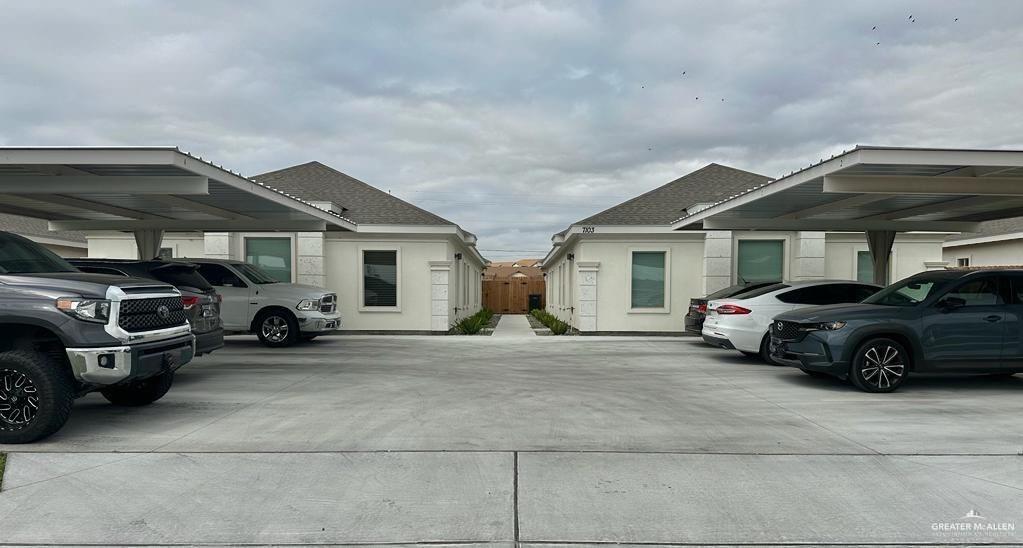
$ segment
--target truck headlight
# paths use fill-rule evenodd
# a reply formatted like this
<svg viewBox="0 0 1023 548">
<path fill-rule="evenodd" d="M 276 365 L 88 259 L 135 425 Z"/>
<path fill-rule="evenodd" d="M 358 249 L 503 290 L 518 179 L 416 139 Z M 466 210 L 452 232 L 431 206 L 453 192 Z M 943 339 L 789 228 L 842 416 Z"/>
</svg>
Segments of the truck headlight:
<svg viewBox="0 0 1023 548">
<path fill-rule="evenodd" d="M 88 299 L 69 297 L 65 297 L 56 299 L 56 307 L 65 313 L 77 319 L 90 322 L 101 323 L 105 323 L 109 320 L 110 314 L 110 301 L 99 299 Z"/>
<path fill-rule="evenodd" d="M 846 326 L 846 322 L 842 321 L 833 321 L 831 322 L 826 322 L 808 325 L 802 328 L 802 330 L 807 331 L 815 331 L 822 330 L 831 331 L 840 329 Z"/>
<path fill-rule="evenodd" d="M 305 299 L 300 301 L 296 307 L 297 310 L 307 311 L 318 310 L 319 306 L 319 301 L 317 300 Z"/>
</svg>

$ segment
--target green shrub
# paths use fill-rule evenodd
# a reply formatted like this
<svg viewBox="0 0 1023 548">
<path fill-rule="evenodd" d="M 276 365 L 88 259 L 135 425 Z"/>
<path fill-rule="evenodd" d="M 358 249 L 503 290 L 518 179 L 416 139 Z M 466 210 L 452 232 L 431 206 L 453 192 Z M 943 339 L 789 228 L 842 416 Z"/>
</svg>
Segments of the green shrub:
<svg viewBox="0 0 1023 548">
<path fill-rule="evenodd" d="M 481 309 L 480 311 L 457 322 L 454 327 L 456 332 L 467 335 L 473 335 L 478 333 L 488 325 L 494 314 L 490 309 Z"/>
<path fill-rule="evenodd" d="M 0 452 L 0 489 L 2 489 L 3 481 L 3 477 L 5 468 L 6 460 L 6 454 Z"/>
<path fill-rule="evenodd" d="M 570 328 L 569 324 L 559 319 L 555 316 L 545 310 L 535 309 L 529 313 L 534 317 L 551 330 L 552 334 L 557 335 L 564 335 Z"/>
</svg>

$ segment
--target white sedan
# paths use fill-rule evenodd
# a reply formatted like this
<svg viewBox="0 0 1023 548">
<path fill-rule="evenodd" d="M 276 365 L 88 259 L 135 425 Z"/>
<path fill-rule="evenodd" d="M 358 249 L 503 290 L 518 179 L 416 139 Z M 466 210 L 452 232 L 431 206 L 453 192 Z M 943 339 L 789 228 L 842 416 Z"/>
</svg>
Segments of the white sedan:
<svg viewBox="0 0 1023 548">
<path fill-rule="evenodd" d="M 810 306 L 859 302 L 881 289 L 878 285 L 852 281 L 806 281 L 780 283 L 764 287 L 726 299 L 709 301 L 702 333 L 703 338 L 707 343 L 727 349 L 736 349 L 749 356 L 758 355 L 768 363 L 772 363 L 769 353 L 769 328 L 773 318 L 780 313 Z"/>
</svg>

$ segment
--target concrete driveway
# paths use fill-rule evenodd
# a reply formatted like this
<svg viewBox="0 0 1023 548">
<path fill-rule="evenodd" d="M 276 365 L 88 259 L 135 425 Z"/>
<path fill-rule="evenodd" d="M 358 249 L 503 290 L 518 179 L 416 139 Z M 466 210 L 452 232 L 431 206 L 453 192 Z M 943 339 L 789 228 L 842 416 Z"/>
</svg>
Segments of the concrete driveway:
<svg viewBox="0 0 1023 548">
<path fill-rule="evenodd" d="M 551 543 L 736 544 L 878 544 L 1023 543 L 1023 378 L 913 378 L 898 394 L 862 394 L 839 382 L 813 379 L 796 370 L 767 366 L 687 338 L 334 337 L 284 351 L 265 349 L 249 337 L 232 340 L 226 349 L 183 368 L 171 393 L 152 407 L 116 409 L 94 394 L 79 401 L 66 428 L 45 443 L 0 448 L 11 453 L 0 499 L 0 543 L 185 544 Z"/>
</svg>

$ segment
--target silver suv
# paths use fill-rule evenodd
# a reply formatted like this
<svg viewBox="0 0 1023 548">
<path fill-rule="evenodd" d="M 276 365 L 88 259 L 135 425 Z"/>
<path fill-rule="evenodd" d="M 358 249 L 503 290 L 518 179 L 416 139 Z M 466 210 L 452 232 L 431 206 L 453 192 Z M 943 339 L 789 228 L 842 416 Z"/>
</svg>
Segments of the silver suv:
<svg viewBox="0 0 1023 548">
<path fill-rule="evenodd" d="M 255 333 L 263 344 L 270 347 L 282 347 L 291 345 L 300 340 L 310 340 L 319 335 L 327 334 L 341 328 L 342 324 L 336 294 L 320 287 L 281 282 L 273 278 L 254 265 L 241 261 L 200 258 L 185 258 L 180 260 L 198 265 L 200 274 L 222 295 L 221 318 L 225 332 Z"/>
</svg>

